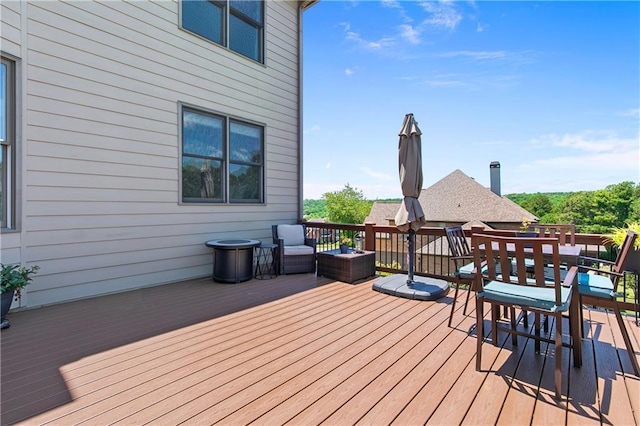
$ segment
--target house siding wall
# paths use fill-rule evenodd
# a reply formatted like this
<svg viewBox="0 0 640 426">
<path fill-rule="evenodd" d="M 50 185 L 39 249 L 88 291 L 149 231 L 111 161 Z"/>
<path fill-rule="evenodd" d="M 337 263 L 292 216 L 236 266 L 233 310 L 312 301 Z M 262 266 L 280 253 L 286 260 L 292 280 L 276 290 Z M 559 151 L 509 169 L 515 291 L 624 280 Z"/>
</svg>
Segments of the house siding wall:
<svg viewBox="0 0 640 426">
<path fill-rule="evenodd" d="M 216 238 L 239 237 L 269 240 L 271 223 L 294 222 L 298 214 L 299 109 L 298 92 L 298 14 L 296 2 L 266 2 L 265 65 L 259 64 L 180 29 L 178 1 L 42 2 L 27 3 L 27 29 L 19 27 L 20 16 L 10 17 L 12 27 L 6 31 L 14 50 L 27 52 L 21 59 L 26 79 L 26 139 L 22 141 L 26 150 L 21 178 L 26 192 L 22 202 L 23 216 L 19 256 L 22 263 L 37 264 L 42 268 L 26 292 L 26 305 L 34 306 L 210 275 L 212 270 L 212 254 L 203 242 Z M 181 103 L 265 124 L 265 205 L 180 205 L 179 200 L 180 172 L 179 107 Z M 3 10 L 21 8 L 3 5 Z"/>
</svg>

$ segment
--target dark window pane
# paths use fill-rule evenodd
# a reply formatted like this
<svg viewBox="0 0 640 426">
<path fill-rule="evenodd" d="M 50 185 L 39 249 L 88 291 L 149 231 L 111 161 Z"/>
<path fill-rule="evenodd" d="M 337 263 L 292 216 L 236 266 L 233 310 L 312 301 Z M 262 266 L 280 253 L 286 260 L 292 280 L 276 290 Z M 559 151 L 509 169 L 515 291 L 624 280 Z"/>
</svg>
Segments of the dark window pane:
<svg viewBox="0 0 640 426">
<path fill-rule="evenodd" d="M 229 197 L 231 202 L 260 202 L 260 173 L 261 167 L 241 165 L 232 165 L 230 165 L 229 187 L 230 193 Z"/>
<path fill-rule="evenodd" d="M 182 0 L 182 25 L 184 28 L 219 44 L 223 44 L 223 8 L 220 7 L 207 0 Z"/>
<path fill-rule="evenodd" d="M 250 25 L 246 22 L 232 15 L 230 18 L 230 26 L 229 47 L 230 49 L 256 61 L 260 61 L 259 48 L 259 29 Z"/>
<path fill-rule="evenodd" d="M 263 22 L 262 17 L 262 11 L 263 3 L 262 1 L 248 0 L 231 0 L 230 2 L 231 8 L 241 12 L 248 17 L 260 24 Z"/>
<path fill-rule="evenodd" d="M 208 160 L 198 158 L 184 157 L 183 156 L 182 175 L 183 201 L 216 201 L 218 202 L 222 201 L 222 161 Z"/>
<path fill-rule="evenodd" d="M 209 115 L 197 113 L 189 110 L 183 110 L 183 153 L 188 154 L 219 158 L 223 157 L 223 129 L 224 123 L 223 119 Z"/>
<path fill-rule="evenodd" d="M 230 140 L 229 153 L 231 162 L 232 161 L 258 164 L 262 165 L 262 128 L 255 126 L 234 122 L 230 122 Z"/>
</svg>

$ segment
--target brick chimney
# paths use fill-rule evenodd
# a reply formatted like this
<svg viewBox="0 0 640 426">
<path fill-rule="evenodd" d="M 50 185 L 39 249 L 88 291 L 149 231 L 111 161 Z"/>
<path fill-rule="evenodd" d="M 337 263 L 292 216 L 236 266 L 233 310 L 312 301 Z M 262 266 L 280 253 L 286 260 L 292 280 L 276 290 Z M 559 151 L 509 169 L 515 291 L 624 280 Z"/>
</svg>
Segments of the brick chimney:
<svg viewBox="0 0 640 426">
<path fill-rule="evenodd" d="M 497 160 L 490 163 L 490 187 L 491 191 L 495 193 L 496 195 L 501 196 L 500 170 L 500 164 Z"/>
</svg>

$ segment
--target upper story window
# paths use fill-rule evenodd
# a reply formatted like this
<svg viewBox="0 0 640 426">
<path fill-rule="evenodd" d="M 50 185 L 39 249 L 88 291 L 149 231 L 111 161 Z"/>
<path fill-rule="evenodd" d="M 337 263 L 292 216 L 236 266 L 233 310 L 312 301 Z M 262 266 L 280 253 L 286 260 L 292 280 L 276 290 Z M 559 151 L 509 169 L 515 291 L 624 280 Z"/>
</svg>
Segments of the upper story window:
<svg viewBox="0 0 640 426">
<path fill-rule="evenodd" d="M 264 2 L 260 0 L 181 0 L 182 12 L 181 16 L 183 28 L 256 61 L 263 63 L 264 28 L 263 24 Z"/>
<path fill-rule="evenodd" d="M 184 107 L 182 111 L 182 202 L 191 203 L 264 203 L 264 127 L 219 115 Z"/>
<path fill-rule="evenodd" d="M 16 153 L 15 155 L 16 141 L 15 123 L 16 115 L 16 100 L 15 95 L 16 91 L 15 62 L 1 56 L 0 75 L 0 190 L 0 228 L 11 228 L 15 226 L 15 169 Z"/>
</svg>

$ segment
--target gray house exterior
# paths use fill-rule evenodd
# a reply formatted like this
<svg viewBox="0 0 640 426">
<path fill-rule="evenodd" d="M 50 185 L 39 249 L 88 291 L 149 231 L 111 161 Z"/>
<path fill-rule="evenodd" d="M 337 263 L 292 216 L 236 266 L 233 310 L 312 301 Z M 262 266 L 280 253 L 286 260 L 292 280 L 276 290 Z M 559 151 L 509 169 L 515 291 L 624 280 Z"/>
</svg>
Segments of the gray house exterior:
<svg viewBox="0 0 640 426">
<path fill-rule="evenodd" d="M 2 1 L 0 8 L 3 110 L 2 117 L 2 196 L 1 263 L 40 266 L 40 271 L 19 302 L 21 306 L 36 306 L 211 275 L 213 255 L 203 242 L 224 237 L 269 240 L 272 223 L 294 223 L 302 214 L 301 54 L 302 14 L 313 2 L 283 1 L 254 2 L 164 1 Z"/>
</svg>

